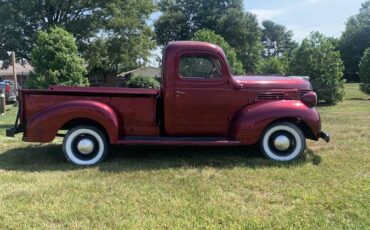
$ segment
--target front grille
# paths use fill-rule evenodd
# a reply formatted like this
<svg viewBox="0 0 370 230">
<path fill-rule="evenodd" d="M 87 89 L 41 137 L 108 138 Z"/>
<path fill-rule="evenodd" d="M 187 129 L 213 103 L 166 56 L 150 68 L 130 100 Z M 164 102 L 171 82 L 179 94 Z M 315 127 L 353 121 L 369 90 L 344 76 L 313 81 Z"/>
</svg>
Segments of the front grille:
<svg viewBox="0 0 370 230">
<path fill-rule="evenodd" d="M 285 98 L 284 93 L 285 92 L 265 92 L 263 93 L 259 93 L 257 97 L 257 99 L 262 100 L 281 100 Z"/>
</svg>

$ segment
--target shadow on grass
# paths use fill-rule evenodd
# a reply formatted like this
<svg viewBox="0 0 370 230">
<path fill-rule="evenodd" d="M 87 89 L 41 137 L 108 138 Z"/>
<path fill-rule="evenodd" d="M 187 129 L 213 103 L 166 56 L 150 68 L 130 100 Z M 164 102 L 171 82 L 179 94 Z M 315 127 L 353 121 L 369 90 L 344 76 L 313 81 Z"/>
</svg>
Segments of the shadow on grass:
<svg viewBox="0 0 370 230">
<path fill-rule="evenodd" d="M 15 125 L 11 125 L 7 124 L 5 125 L 0 125 L 0 130 L 4 132 L 5 134 L 5 129 L 13 127 Z"/>
<path fill-rule="evenodd" d="M 332 103 L 322 102 L 318 102 L 317 105 L 317 107 L 331 107 L 336 105 Z"/>
<path fill-rule="evenodd" d="M 350 99 L 345 99 L 347 100 L 360 101 L 366 101 L 370 100 L 370 98 L 348 98 Z"/>
<path fill-rule="evenodd" d="M 307 149 L 304 156 L 299 160 L 289 163 L 276 162 L 264 159 L 256 146 L 248 147 L 201 147 L 143 146 L 112 146 L 107 160 L 97 166 L 101 171 L 114 172 L 122 172 L 141 171 L 158 170 L 172 168 L 202 168 L 207 167 L 222 168 L 245 167 L 251 168 L 274 167 L 283 167 L 287 168 L 309 163 L 316 165 L 320 164 L 321 158 L 311 150 Z M 0 169 L 6 170 L 39 172 L 40 171 L 56 171 L 54 170 L 68 171 L 77 170 L 86 167 L 81 167 L 70 164 L 64 158 L 61 146 L 53 144 L 47 145 L 35 145 L 24 148 L 17 148 L 8 150 L 0 155 Z"/>
</svg>

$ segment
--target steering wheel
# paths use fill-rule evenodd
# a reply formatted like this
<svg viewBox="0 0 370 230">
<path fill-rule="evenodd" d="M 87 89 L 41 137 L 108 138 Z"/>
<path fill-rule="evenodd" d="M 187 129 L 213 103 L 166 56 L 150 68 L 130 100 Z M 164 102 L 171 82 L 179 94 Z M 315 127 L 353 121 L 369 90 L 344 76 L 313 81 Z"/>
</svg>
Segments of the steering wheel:
<svg viewBox="0 0 370 230">
<path fill-rule="evenodd" d="M 213 68 L 211 72 L 209 73 L 209 77 L 219 77 L 220 74 L 217 70 L 217 68 Z"/>
</svg>

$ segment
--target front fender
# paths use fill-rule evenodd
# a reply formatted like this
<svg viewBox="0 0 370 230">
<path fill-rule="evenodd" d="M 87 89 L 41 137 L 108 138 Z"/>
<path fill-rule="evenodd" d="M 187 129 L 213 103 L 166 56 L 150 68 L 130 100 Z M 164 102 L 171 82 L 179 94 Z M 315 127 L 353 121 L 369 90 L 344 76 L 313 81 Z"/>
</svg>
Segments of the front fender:
<svg viewBox="0 0 370 230">
<path fill-rule="evenodd" d="M 258 103 L 248 106 L 243 109 L 234 117 L 231 129 L 231 136 L 236 139 L 247 145 L 256 144 L 259 140 L 262 133 L 266 127 L 275 121 L 284 119 L 288 120 L 293 119 L 299 122 L 303 122 L 312 132 L 316 139 L 318 138 L 321 130 L 321 123 L 319 114 L 315 108 L 309 108 L 300 101 L 296 100 L 283 100 L 279 101 L 270 101 Z"/>
<path fill-rule="evenodd" d="M 101 125 L 107 133 L 109 137 L 110 143 L 115 143 L 118 138 L 118 131 L 119 123 L 116 114 L 111 107 L 103 103 L 95 101 L 85 101 L 81 100 L 79 101 L 72 101 L 60 103 L 45 109 L 33 115 L 27 123 L 26 130 L 24 137 L 24 140 L 30 142 L 51 142 L 55 137 L 59 129 L 68 122 L 75 119 L 89 119 Z"/>
</svg>

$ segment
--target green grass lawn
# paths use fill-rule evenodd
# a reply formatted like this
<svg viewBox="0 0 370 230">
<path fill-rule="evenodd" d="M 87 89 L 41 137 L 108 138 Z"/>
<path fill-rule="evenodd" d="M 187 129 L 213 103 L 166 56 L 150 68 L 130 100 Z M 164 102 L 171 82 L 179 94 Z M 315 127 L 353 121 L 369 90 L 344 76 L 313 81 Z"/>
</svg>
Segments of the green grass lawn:
<svg viewBox="0 0 370 230">
<path fill-rule="evenodd" d="M 6 115 L 0 117 L 0 228 L 19 229 L 19 228 L 84 229 L 96 228 L 145 229 L 253 229 L 257 228 L 294 229 L 370 229 L 370 101 L 367 96 L 360 93 L 357 84 L 346 84 L 346 96 L 343 102 L 335 106 L 324 106 L 319 108 L 323 122 L 323 129 L 333 135 L 331 143 L 309 141 L 305 157 L 294 163 L 276 163 L 262 158 L 257 148 L 153 147 L 115 147 L 107 161 L 95 167 L 77 167 L 65 162 L 59 140 L 47 145 L 21 143 L 20 134 L 14 139 L 5 137 L 5 129 L 13 123 L 16 111 L 14 107 L 9 107 Z"/>
</svg>

